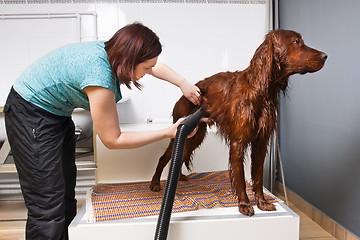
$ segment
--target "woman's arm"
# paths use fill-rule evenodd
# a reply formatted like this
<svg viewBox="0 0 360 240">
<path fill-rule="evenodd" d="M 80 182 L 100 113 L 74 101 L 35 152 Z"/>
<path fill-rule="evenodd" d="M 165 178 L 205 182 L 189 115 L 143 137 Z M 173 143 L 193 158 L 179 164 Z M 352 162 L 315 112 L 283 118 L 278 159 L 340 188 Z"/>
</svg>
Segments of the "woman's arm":
<svg viewBox="0 0 360 240">
<path fill-rule="evenodd" d="M 167 138 L 175 138 L 177 127 L 184 119 L 181 119 L 167 128 L 160 130 L 141 132 L 122 132 L 120 129 L 115 100 L 115 95 L 111 90 L 101 87 L 91 86 L 84 89 L 88 96 L 90 104 L 90 110 L 94 125 L 101 140 L 106 147 L 110 149 L 123 149 L 136 148 Z"/>
<path fill-rule="evenodd" d="M 152 68 L 152 75 L 158 78 L 169 82 L 179 87 L 183 93 L 186 98 L 194 104 L 197 105 L 201 104 L 200 103 L 200 94 L 201 96 L 200 90 L 197 86 L 190 82 L 186 79 L 178 74 L 173 70 L 165 64 L 158 61 L 156 65 Z"/>
</svg>

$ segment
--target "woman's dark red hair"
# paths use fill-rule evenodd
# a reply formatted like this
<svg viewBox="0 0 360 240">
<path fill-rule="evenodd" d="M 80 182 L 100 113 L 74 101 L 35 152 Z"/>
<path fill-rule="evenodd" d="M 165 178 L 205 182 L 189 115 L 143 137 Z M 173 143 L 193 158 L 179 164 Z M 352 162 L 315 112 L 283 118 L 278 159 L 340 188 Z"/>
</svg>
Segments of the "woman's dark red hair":
<svg viewBox="0 0 360 240">
<path fill-rule="evenodd" d="M 142 86 L 136 80 L 134 76 L 135 67 L 140 63 L 141 63 L 158 56 L 162 52 L 162 47 L 158 37 L 152 30 L 140 23 L 134 23 L 125 26 L 116 32 L 111 39 L 105 42 L 105 49 L 107 53 L 110 65 L 112 70 L 116 75 L 121 83 L 125 84 L 130 90 L 132 82 L 139 90 Z"/>
</svg>

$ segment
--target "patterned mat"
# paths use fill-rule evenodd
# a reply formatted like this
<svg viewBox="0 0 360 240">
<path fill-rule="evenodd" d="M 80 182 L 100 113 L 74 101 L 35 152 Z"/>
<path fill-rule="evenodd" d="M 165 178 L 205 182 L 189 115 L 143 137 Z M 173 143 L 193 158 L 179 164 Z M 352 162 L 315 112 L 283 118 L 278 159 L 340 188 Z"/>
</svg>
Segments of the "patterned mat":
<svg viewBox="0 0 360 240">
<path fill-rule="evenodd" d="M 149 182 L 137 182 L 133 183 L 107 184 L 94 186 L 88 193 L 86 210 L 88 218 L 88 222 L 93 222 L 115 220 L 127 218 L 140 217 L 159 214 L 161 207 L 164 190 L 157 192 L 153 192 L 149 190 Z M 208 208 L 212 208 L 216 206 L 229 207 L 238 206 L 237 198 L 232 191 L 228 171 L 217 171 L 219 172 L 195 173 L 188 176 L 188 181 L 180 181 L 178 184 L 172 212 L 194 211 L 201 207 Z M 247 194 L 251 204 L 255 204 L 254 194 L 249 183 L 247 183 Z M 265 198 L 271 202 L 279 202 L 281 200 L 269 194 L 265 194 Z M 165 188 L 166 181 L 161 181 L 161 188 Z"/>
</svg>

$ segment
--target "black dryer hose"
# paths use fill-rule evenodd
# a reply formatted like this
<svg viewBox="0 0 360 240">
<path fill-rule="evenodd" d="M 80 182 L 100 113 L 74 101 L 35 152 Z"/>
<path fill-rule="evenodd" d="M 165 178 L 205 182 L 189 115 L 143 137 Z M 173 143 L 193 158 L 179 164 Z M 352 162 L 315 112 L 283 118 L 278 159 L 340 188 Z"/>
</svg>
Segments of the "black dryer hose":
<svg viewBox="0 0 360 240">
<path fill-rule="evenodd" d="M 201 108 L 194 113 L 186 117 L 186 119 L 178 126 L 173 148 L 171 163 L 169 171 L 162 204 L 157 224 L 157 226 L 154 240 L 166 240 L 170 221 L 172 208 L 178 181 L 183 160 L 183 155 L 185 143 L 189 134 L 194 130 L 199 123 L 204 114 L 204 110 Z"/>
</svg>

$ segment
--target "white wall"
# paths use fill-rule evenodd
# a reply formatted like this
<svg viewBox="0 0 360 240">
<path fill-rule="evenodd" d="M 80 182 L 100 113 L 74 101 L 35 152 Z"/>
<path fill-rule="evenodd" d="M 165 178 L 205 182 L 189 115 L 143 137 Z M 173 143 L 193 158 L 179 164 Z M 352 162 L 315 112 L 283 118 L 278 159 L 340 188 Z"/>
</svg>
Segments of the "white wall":
<svg viewBox="0 0 360 240">
<path fill-rule="evenodd" d="M 257 46 L 262 42 L 267 31 L 267 4 L 263 1 L 241 1 L 235 3 L 143 3 L 139 1 L 135 3 L 85 3 L 77 4 L 71 3 L 55 4 L 6 4 L 4 0 L 0 5 L 0 106 L 4 105 L 10 87 L 22 70 L 46 52 L 70 42 L 89 41 L 96 39 L 107 40 L 121 27 L 135 21 L 139 21 L 153 29 L 158 35 L 163 45 L 163 51 L 159 60 L 164 62 L 194 83 L 204 78 L 220 71 L 233 70 L 242 70 L 247 66 Z M 125 88 L 122 94 L 131 99 L 121 104 L 119 112 L 121 123 L 143 123 L 150 117 L 156 122 L 166 122 L 171 121 L 171 113 L 173 105 L 182 94 L 179 89 L 165 82 L 149 77 L 144 77 L 141 81 L 144 87 L 141 92 L 136 89 L 129 91 Z M 1 14 L 68 13 L 93 13 L 98 16 L 81 16 L 80 25 L 78 19 L 30 19 L 24 20 L 2 19 Z M 93 27 L 96 22 L 97 29 Z"/>
</svg>

